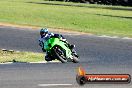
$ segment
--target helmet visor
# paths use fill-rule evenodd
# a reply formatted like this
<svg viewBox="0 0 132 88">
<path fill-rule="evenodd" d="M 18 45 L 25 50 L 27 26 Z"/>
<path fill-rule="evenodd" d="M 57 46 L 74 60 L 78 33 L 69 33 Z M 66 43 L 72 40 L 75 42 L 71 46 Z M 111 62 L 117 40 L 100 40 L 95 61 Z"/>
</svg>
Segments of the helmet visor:
<svg viewBox="0 0 132 88">
<path fill-rule="evenodd" d="M 42 36 L 45 36 L 47 34 L 44 32 L 40 32 L 41 37 Z"/>
</svg>

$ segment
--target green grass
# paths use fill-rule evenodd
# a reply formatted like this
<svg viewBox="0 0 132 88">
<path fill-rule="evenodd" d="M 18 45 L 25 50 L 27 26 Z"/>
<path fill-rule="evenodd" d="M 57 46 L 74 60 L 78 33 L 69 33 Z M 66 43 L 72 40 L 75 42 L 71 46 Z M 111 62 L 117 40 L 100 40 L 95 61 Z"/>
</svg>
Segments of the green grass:
<svg viewBox="0 0 132 88">
<path fill-rule="evenodd" d="M 68 30 L 72 30 L 76 31 L 85 32 L 91 33 L 99 35 L 105 34 L 108 35 L 127 36 L 132 37 L 132 7 L 113 6 L 97 5 L 82 4 L 76 3 L 55 2 L 49 2 L 47 3 L 56 4 L 74 5 L 78 5 L 83 7 L 73 6 L 69 6 L 51 5 L 45 4 L 29 3 L 26 2 L 45 2 L 42 0 L 1 0 L 0 3 L 0 22 L 1 22 L 25 25 L 30 25 L 44 27 L 56 28 L 60 28 Z"/>
<path fill-rule="evenodd" d="M 44 61 L 44 54 L 40 53 L 28 52 L 11 52 L 13 53 L 9 52 L 0 50 L 0 63 L 11 62 L 15 62 L 13 61 L 20 62 L 35 62 Z"/>
</svg>

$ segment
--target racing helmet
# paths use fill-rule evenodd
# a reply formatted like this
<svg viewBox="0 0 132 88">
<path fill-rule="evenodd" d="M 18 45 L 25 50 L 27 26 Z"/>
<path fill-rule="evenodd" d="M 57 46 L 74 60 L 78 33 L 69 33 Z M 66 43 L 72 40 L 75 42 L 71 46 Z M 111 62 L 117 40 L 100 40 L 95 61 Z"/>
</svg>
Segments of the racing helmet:
<svg viewBox="0 0 132 88">
<path fill-rule="evenodd" d="M 42 38 L 43 37 L 48 33 L 48 29 L 47 28 L 43 28 L 40 30 L 40 34 Z"/>
</svg>

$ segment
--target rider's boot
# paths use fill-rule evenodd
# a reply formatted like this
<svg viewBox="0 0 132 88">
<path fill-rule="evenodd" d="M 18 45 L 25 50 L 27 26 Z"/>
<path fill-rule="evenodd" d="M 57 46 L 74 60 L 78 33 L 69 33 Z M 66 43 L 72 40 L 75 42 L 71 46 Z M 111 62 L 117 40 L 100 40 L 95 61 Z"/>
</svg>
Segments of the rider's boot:
<svg viewBox="0 0 132 88">
<path fill-rule="evenodd" d="M 73 45 L 69 44 L 69 47 L 72 51 L 75 47 L 75 45 Z"/>
<path fill-rule="evenodd" d="M 67 40 L 66 42 L 66 39 L 61 39 L 61 41 L 65 42 L 71 50 L 72 52 L 73 50 L 75 46 L 75 45 L 70 44 Z"/>
<path fill-rule="evenodd" d="M 70 44 L 67 42 L 68 47 L 72 50 L 71 51 L 75 48 L 75 45 Z"/>
</svg>

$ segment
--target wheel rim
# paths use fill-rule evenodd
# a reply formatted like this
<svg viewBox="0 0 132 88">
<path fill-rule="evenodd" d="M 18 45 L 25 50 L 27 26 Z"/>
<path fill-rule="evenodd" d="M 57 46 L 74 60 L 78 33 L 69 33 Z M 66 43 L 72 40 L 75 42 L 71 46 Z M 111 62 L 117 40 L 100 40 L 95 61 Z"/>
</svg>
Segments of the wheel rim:
<svg viewBox="0 0 132 88">
<path fill-rule="evenodd" d="M 57 48 L 56 51 L 56 53 L 66 61 L 68 59 L 65 58 L 64 51 L 59 48 Z"/>
</svg>

